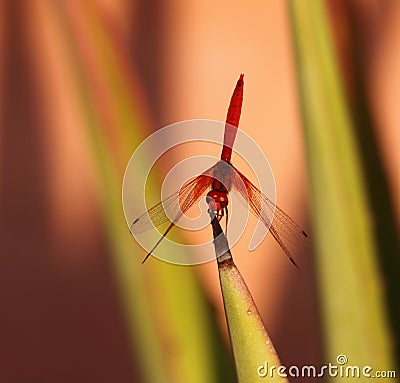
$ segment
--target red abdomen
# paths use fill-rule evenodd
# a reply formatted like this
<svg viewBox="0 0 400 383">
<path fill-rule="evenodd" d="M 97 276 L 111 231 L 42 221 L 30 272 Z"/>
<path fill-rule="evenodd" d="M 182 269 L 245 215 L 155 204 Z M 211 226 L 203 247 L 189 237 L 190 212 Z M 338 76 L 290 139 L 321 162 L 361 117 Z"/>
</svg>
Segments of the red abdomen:
<svg viewBox="0 0 400 383">
<path fill-rule="evenodd" d="M 228 110 L 226 121 L 224 137 L 224 143 L 223 150 L 221 156 L 221 160 L 228 162 L 230 162 L 232 151 L 232 149 L 236 135 L 241 113 L 242 104 L 243 98 L 244 75 L 241 74 L 233 93 Z"/>
</svg>

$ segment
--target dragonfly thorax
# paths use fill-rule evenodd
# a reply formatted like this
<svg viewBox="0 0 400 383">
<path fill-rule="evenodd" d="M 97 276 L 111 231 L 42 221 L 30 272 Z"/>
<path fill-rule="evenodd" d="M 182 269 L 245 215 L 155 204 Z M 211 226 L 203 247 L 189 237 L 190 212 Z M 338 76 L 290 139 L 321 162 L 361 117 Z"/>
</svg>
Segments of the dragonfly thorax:
<svg viewBox="0 0 400 383">
<path fill-rule="evenodd" d="M 228 192 L 228 191 L 224 184 L 218 180 L 217 179 L 213 179 L 211 187 L 212 189 L 213 190 L 227 194 Z"/>
</svg>

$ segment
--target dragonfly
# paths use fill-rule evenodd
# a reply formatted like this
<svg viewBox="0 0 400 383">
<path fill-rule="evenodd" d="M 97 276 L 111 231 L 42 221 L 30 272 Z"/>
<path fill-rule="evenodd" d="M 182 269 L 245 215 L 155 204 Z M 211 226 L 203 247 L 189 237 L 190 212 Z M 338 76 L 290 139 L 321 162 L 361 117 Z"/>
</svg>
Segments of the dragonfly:
<svg viewBox="0 0 400 383">
<path fill-rule="evenodd" d="M 141 233 L 159 226 L 169 221 L 169 225 L 163 234 L 146 256 L 142 263 L 144 263 L 187 211 L 205 195 L 213 214 L 220 220 L 225 216 L 228 221 L 229 192 L 233 190 L 237 191 L 246 202 L 252 212 L 266 227 L 291 262 L 298 267 L 290 252 L 284 243 L 284 239 L 296 245 L 305 246 L 308 242 L 308 235 L 281 209 L 263 193 L 244 175 L 231 164 L 232 150 L 236 136 L 242 109 L 244 82 L 244 75 L 241 73 L 233 92 L 228 109 L 225 126 L 223 146 L 220 160 L 214 165 L 193 179 L 185 183 L 179 190 L 151 208 L 132 222 L 129 228 L 132 234 Z"/>
</svg>

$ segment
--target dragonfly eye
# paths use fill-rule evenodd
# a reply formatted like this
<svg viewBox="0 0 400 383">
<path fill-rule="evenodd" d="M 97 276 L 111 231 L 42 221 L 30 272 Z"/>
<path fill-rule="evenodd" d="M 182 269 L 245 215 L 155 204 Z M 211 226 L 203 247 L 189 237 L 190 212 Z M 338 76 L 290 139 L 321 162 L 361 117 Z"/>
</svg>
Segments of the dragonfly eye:
<svg viewBox="0 0 400 383">
<path fill-rule="evenodd" d="M 225 208 L 228 204 L 228 201 L 227 194 L 223 192 L 214 190 L 211 190 L 207 195 L 208 198 L 212 198 L 214 201 L 215 207 L 218 211 Z"/>
</svg>

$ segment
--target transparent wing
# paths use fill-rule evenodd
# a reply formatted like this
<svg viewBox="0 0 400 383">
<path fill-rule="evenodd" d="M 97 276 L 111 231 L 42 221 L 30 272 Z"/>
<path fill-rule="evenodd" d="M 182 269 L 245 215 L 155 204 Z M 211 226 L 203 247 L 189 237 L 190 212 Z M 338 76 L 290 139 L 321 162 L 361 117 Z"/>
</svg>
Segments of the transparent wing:
<svg viewBox="0 0 400 383">
<path fill-rule="evenodd" d="M 184 184 L 179 191 L 171 195 L 134 220 L 130 226 L 130 231 L 134 234 L 144 232 L 169 221 L 174 225 L 187 210 L 201 198 L 206 190 L 211 186 L 212 180 L 211 176 L 214 166 L 213 166 L 194 179 Z"/>
<path fill-rule="evenodd" d="M 268 228 L 271 226 L 270 232 L 275 238 L 278 241 L 277 237 L 282 237 L 296 245 L 303 246 L 307 246 L 308 242 L 308 236 L 284 211 L 277 206 L 242 174 L 235 168 L 233 185 L 248 203 L 254 215 L 262 221 Z"/>
</svg>

